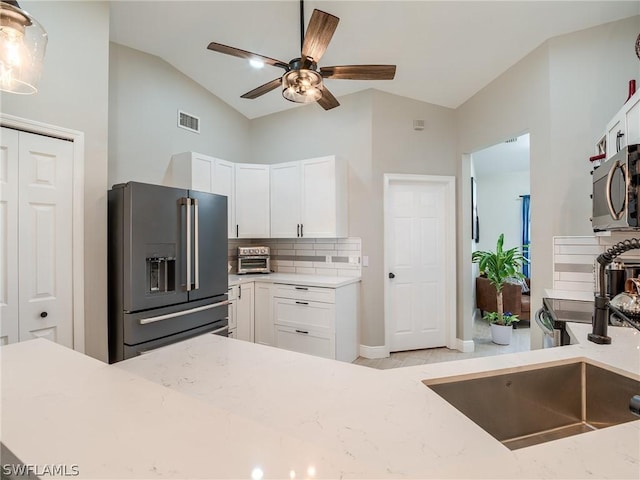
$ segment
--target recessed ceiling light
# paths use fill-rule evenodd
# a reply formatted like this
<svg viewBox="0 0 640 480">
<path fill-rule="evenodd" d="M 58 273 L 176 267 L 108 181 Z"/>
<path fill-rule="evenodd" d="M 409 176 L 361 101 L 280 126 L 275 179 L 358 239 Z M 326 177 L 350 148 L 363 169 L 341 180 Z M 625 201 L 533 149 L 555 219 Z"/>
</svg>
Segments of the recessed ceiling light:
<svg viewBox="0 0 640 480">
<path fill-rule="evenodd" d="M 264 62 L 260 60 L 256 59 L 253 59 L 249 60 L 249 62 L 252 67 L 258 69 L 260 69 L 264 67 Z"/>
</svg>

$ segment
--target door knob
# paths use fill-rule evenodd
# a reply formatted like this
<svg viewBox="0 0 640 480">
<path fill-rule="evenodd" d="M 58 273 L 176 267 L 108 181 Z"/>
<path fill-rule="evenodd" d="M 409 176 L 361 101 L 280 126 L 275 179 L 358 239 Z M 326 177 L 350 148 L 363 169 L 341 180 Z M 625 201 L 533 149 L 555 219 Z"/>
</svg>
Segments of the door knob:
<svg viewBox="0 0 640 480">
<path fill-rule="evenodd" d="M 46 318 L 48 315 L 49 314 L 45 311 L 44 311 L 40 313 L 40 317 L 42 318 Z"/>
<path fill-rule="evenodd" d="M 395 274 L 394 273 L 390 273 L 389 272 L 388 277 L 391 279 L 395 278 Z"/>
</svg>

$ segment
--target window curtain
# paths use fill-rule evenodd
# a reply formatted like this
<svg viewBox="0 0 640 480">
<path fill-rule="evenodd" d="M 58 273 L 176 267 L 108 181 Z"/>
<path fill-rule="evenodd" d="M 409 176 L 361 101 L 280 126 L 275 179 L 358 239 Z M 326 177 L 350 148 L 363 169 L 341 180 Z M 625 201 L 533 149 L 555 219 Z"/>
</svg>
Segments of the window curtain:
<svg viewBox="0 0 640 480">
<path fill-rule="evenodd" d="M 526 278 L 530 277 L 529 251 L 530 241 L 530 195 L 522 195 L 522 235 L 523 255 L 527 261 L 523 263 L 522 272 Z"/>
</svg>

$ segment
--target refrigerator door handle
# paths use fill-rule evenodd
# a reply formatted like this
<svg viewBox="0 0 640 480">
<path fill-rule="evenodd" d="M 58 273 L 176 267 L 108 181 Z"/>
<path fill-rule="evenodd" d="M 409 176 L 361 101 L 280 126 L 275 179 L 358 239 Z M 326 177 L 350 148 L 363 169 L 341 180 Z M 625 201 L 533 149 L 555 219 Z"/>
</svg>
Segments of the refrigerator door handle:
<svg viewBox="0 0 640 480">
<path fill-rule="evenodd" d="M 186 253 L 185 257 L 186 271 L 186 290 L 187 292 L 191 290 L 191 211 L 190 207 L 191 203 L 191 199 L 187 197 L 181 197 L 179 203 L 182 206 L 186 206 L 185 210 L 186 214 Z"/>
<path fill-rule="evenodd" d="M 188 310 L 184 310 L 176 312 L 158 316 L 145 318 L 138 320 L 141 325 L 152 323 L 163 320 L 174 318 L 191 314 L 215 308 L 231 304 L 229 300 L 224 300 L 216 303 L 193 308 Z"/>
<path fill-rule="evenodd" d="M 199 289 L 199 227 L 198 214 L 199 210 L 198 203 L 198 199 L 192 199 L 191 201 L 194 207 L 194 278 L 195 276 L 194 284 L 195 282 L 194 288 L 195 290 Z"/>
<path fill-rule="evenodd" d="M 185 198 L 186 202 L 186 214 L 187 212 L 186 221 L 186 290 L 187 292 L 191 291 L 192 284 L 191 283 L 191 260 L 192 262 L 191 253 L 191 198 Z"/>
</svg>

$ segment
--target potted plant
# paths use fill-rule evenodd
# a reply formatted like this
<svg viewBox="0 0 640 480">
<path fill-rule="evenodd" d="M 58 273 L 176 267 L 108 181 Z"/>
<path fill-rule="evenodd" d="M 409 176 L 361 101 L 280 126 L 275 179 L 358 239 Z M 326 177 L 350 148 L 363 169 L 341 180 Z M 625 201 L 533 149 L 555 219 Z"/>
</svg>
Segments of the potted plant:
<svg viewBox="0 0 640 480">
<path fill-rule="evenodd" d="M 477 251 L 472 253 L 472 262 L 477 263 L 481 274 L 485 275 L 489 281 L 496 289 L 496 296 L 497 312 L 488 312 L 482 317 L 490 322 L 493 342 L 499 344 L 506 345 L 510 343 L 513 323 L 519 321 L 517 315 L 513 315 L 509 312 L 504 313 L 502 289 L 509 279 L 524 279 L 524 275 L 520 271 L 522 264 L 528 260 L 523 256 L 519 247 L 503 250 L 504 234 L 500 234 L 497 242 L 496 251 Z"/>
</svg>

